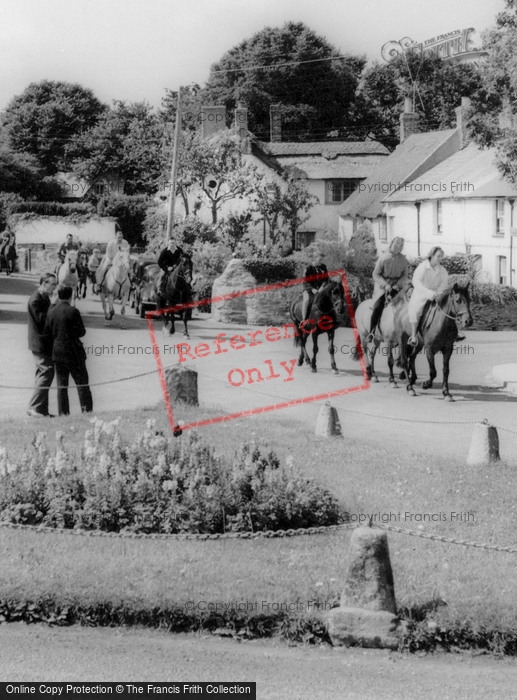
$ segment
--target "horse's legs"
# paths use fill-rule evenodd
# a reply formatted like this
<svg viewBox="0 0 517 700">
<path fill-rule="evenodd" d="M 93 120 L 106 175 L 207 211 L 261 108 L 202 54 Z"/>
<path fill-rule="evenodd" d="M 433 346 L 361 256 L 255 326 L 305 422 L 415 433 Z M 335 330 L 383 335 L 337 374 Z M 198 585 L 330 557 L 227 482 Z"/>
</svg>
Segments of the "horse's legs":
<svg viewBox="0 0 517 700">
<path fill-rule="evenodd" d="M 339 374 L 335 360 L 334 334 L 335 332 L 334 327 L 327 332 L 329 345 L 328 345 L 331 363 L 331 368 L 335 374 Z"/>
<path fill-rule="evenodd" d="M 445 400 L 452 401 L 454 400 L 451 395 L 449 391 L 448 381 L 449 373 L 449 366 L 450 360 L 453 350 L 452 344 L 443 354 L 443 377 L 442 392 Z"/>
<path fill-rule="evenodd" d="M 388 358 L 389 378 L 389 382 L 391 386 L 397 387 L 397 383 L 394 376 L 393 369 L 394 365 L 393 348 L 391 344 L 392 343 L 388 343 Z"/>
<path fill-rule="evenodd" d="M 374 383 L 378 383 L 378 378 L 375 372 L 374 366 L 375 362 L 375 358 L 378 347 L 378 344 L 374 339 L 374 343 L 368 344 L 367 355 L 369 359 L 369 364 L 370 374 L 369 379 L 372 379 Z"/>
<path fill-rule="evenodd" d="M 311 363 L 311 368 L 312 372 L 317 372 L 316 359 L 318 352 L 319 348 L 318 347 L 318 339 L 317 341 L 318 335 L 316 331 L 313 334 L 313 357 Z"/>
<path fill-rule="evenodd" d="M 433 381 L 437 375 L 435 364 L 435 360 L 434 353 L 428 350 L 427 355 L 428 362 L 429 364 L 430 376 L 428 380 L 422 383 L 422 388 L 425 390 L 432 388 L 433 384 Z"/>
</svg>

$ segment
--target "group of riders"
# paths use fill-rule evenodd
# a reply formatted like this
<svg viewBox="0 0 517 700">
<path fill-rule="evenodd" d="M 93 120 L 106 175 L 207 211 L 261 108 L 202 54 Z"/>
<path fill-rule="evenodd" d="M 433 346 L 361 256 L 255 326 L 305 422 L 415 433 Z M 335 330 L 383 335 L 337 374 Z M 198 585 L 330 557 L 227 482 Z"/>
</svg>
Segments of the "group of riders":
<svg viewBox="0 0 517 700">
<path fill-rule="evenodd" d="M 92 282 L 92 290 L 95 295 L 100 293 L 109 270 L 113 265 L 114 259 L 119 251 L 126 251 L 130 254 L 130 244 L 123 236 L 121 229 L 117 227 L 114 240 L 108 242 L 104 256 L 98 248 L 94 248 L 86 261 L 87 253 L 83 251 L 81 243 L 75 241 L 71 233 L 67 235 L 67 239 L 59 248 L 57 254 L 59 260 L 56 269 L 56 276 L 59 272 L 60 267 L 64 264 L 67 254 L 71 251 L 77 251 L 79 268 L 84 270 L 86 275 Z M 170 238 L 158 258 L 157 263 L 162 272 L 159 284 L 159 293 L 164 295 L 168 278 L 186 253 L 176 244 L 174 239 Z M 133 282 L 141 282 L 145 262 L 135 266 Z"/>
</svg>

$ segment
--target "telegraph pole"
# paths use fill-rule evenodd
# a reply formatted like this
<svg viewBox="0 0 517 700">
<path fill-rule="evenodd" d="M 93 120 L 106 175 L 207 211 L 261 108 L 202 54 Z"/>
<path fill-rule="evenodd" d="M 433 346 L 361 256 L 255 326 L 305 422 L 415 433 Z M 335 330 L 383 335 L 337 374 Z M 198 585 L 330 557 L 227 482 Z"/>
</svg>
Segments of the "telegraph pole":
<svg viewBox="0 0 517 700">
<path fill-rule="evenodd" d="M 165 243 L 172 236 L 174 227 L 174 215 L 176 194 L 177 176 L 179 158 L 181 131 L 182 110 L 181 95 L 182 87 L 180 86 L 178 91 L 176 119 L 174 141 L 173 155 L 171 169 L 171 182 L 168 206 L 168 217 Z"/>
</svg>

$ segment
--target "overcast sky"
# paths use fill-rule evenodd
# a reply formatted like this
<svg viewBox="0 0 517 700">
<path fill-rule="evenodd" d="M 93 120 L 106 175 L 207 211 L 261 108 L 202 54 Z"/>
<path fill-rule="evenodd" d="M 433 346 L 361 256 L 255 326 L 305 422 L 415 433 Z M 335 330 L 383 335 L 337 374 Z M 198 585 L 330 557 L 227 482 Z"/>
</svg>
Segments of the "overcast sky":
<svg viewBox="0 0 517 700">
<path fill-rule="evenodd" d="M 494 24 L 495 14 L 504 8 L 505 0 L 327 0 L 153 0 L 0 0 L 0 65 L 3 69 L 0 84 L 0 109 L 4 108 L 13 96 L 22 92 L 29 83 L 45 79 L 75 82 L 92 89 L 100 100 L 109 103 L 114 99 L 134 101 L 146 100 L 159 107 L 165 89 L 196 82 L 202 85 L 208 77 L 210 65 L 232 47 L 267 26 L 278 27 L 288 21 L 302 21 L 343 52 L 366 55 L 370 61 L 381 60 L 380 49 L 385 42 L 408 36 L 418 42 L 453 30 L 474 27 L 478 33 L 473 37 L 476 44 L 480 43 L 480 32 Z"/>
</svg>

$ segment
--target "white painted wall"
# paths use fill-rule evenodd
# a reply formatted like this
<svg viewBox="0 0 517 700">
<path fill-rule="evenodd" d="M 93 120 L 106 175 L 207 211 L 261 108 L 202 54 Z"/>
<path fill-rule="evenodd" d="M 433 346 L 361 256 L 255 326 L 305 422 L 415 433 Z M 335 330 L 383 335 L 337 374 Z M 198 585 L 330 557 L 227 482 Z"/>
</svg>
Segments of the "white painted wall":
<svg viewBox="0 0 517 700">
<path fill-rule="evenodd" d="M 19 222 L 11 228 L 15 234 L 17 245 L 44 244 L 60 244 L 66 241 L 67 234 L 72 233 L 75 241 L 80 240 L 83 244 L 90 243 L 100 244 L 107 243 L 115 237 L 115 220 L 107 217 L 91 220 L 85 223 L 76 225 L 56 217 L 52 219 L 46 218 L 33 219 Z"/>
</svg>

